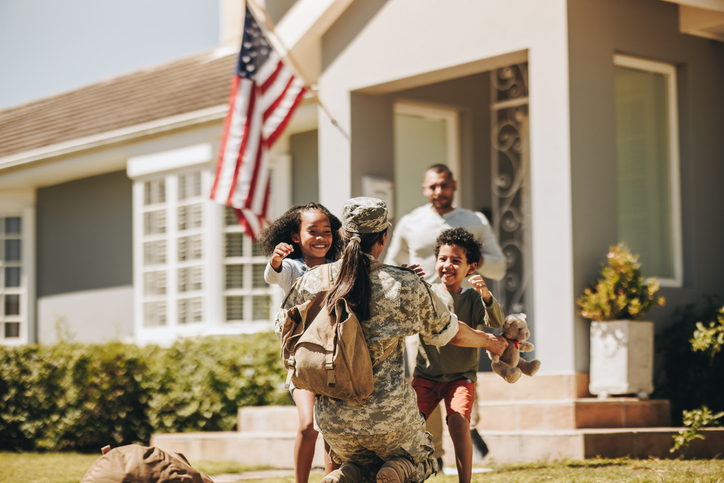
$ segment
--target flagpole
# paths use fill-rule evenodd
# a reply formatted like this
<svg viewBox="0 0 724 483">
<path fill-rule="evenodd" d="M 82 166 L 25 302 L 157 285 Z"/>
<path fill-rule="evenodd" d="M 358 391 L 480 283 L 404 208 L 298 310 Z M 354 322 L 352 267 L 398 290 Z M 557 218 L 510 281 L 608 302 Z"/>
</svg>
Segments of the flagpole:
<svg viewBox="0 0 724 483">
<path fill-rule="evenodd" d="M 302 74 L 289 49 L 283 43 L 280 38 L 276 33 L 274 24 L 266 13 L 265 9 L 258 5 L 255 0 L 246 0 L 254 12 L 261 15 L 267 28 L 274 37 L 278 45 L 284 50 L 283 59 L 287 61 L 298 76 L 304 83 L 306 88 L 312 95 L 315 100 L 330 120 L 332 125 L 336 127 L 349 142 L 351 136 L 346 132 L 332 115 L 325 105 L 321 100 L 316 91 Z"/>
</svg>

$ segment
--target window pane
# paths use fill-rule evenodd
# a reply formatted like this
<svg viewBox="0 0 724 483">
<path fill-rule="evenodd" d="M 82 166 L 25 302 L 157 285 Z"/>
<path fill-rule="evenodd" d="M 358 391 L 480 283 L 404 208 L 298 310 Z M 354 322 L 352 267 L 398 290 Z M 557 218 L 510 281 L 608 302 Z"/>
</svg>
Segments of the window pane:
<svg viewBox="0 0 724 483">
<path fill-rule="evenodd" d="M 267 320 L 270 318 L 271 296 L 269 295 L 256 295 L 252 297 L 252 316 L 253 320 Z"/>
<path fill-rule="evenodd" d="M 239 225 L 238 219 L 235 213 L 234 209 L 228 206 L 225 206 L 224 218 L 226 227 L 227 226 L 235 226 Z"/>
<path fill-rule="evenodd" d="M 203 238 L 201 234 L 188 237 L 180 237 L 178 240 L 178 260 L 181 261 L 202 259 L 203 255 Z"/>
<path fill-rule="evenodd" d="M 146 235 L 161 234 L 166 233 L 166 210 L 159 210 L 155 211 L 144 213 L 144 234 Z"/>
<path fill-rule="evenodd" d="M 638 253 L 644 271 L 648 274 L 664 278 L 674 278 L 673 227 L 671 207 L 671 182 L 668 123 L 669 119 L 667 78 L 662 74 L 620 67 L 616 67 L 617 152 L 618 220 L 619 239 L 627 244 L 634 253 Z"/>
<path fill-rule="evenodd" d="M 17 239 L 12 239 L 10 240 L 5 240 L 5 261 L 21 261 L 21 241 Z"/>
<path fill-rule="evenodd" d="M 157 240 L 159 241 L 144 242 L 144 265 L 166 264 L 166 240 Z"/>
<path fill-rule="evenodd" d="M 237 321 L 243 319 L 244 305 L 244 300 L 243 296 L 226 296 L 226 321 Z"/>
<path fill-rule="evenodd" d="M 243 272 L 244 266 L 236 264 L 234 265 L 225 265 L 225 289 L 238 288 L 243 288 Z"/>
<path fill-rule="evenodd" d="M 4 338 L 19 338 L 20 334 L 20 324 L 17 322 L 6 322 L 4 325 Z"/>
<path fill-rule="evenodd" d="M 163 203 L 166 201 L 165 196 L 165 179 L 162 178 L 157 180 L 149 181 L 144 182 L 144 204 L 149 205 L 157 203 Z"/>
<path fill-rule="evenodd" d="M 193 197 L 197 197 L 201 195 L 201 171 L 189 174 L 179 175 L 178 180 L 178 199 L 183 200 L 188 199 Z"/>
<path fill-rule="evenodd" d="M 153 272 L 148 272 L 144 274 L 144 295 L 162 295 L 166 294 L 167 284 L 167 278 L 166 271 L 157 271 Z"/>
<path fill-rule="evenodd" d="M 166 325 L 166 302 L 146 302 L 144 305 L 144 326 L 149 327 L 162 326 Z"/>
<path fill-rule="evenodd" d="M 177 304 L 178 310 L 178 323 L 183 324 L 203 321 L 203 302 L 201 297 L 193 297 L 195 298 L 179 299 Z"/>
<path fill-rule="evenodd" d="M 202 226 L 203 214 L 203 205 L 200 203 L 196 203 L 191 205 L 182 206 L 178 208 L 178 230 L 184 230 L 194 228 L 198 228 Z"/>
<path fill-rule="evenodd" d="M 267 288 L 268 286 L 264 279 L 264 273 L 266 264 L 253 264 L 252 267 L 252 288 Z"/>
<path fill-rule="evenodd" d="M 4 283 L 5 287 L 20 287 L 21 269 L 20 267 L 5 267 L 5 279 Z"/>
<path fill-rule="evenodd" d="M 5 220 L 5 234 L 21 234 L 21 217 L 6 217 Z"/>
<path fill-rule="evenodd" d="M 252 246 L 252 256 L 263 256 L 263 253 L 261 249 L 261 245 L 258 243 L 253 243 Z"/>
<path fill-rule="evenodd" d="M 239 257 L 243 256 L 243 234 L 237 232 L 233 233 L 225 233 L 225 257 Z"/>
<path fill-rule="evenodd" d="M 178 279 L 178 292 L 185 292 L 197 290 L 201 290 L 203 287 L 203 267 L 199 266 L 178 269 L 177 273 Z"/>
<path fill-rule="evenodd" d="M 4 313 L 6 316 L 15 315 L 20 315 L 20 295 L 16 294 L 5 294 L 4 309 Z"/>
</svg>

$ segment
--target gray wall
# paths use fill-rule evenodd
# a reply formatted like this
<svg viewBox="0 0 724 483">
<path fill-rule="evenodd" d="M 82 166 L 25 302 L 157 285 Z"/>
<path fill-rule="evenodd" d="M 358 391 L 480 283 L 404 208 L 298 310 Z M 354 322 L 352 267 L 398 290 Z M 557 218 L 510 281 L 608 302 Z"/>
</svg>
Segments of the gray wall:
<svg viewBox="0 0 724 483">
<path fill-rule="evenodd" d="M 666 307 L 652 310 L 648 317 L 656 322 L 657 333 L 670 324 L 672 311 L 683 304 L 702 302 L 702 294 L 724 294 L 724 252 L 721 248 L 724 231 L 724 191 L 721 187 L 724 176 L 724 84 L 724 43 L 678 33 L 678 5 L 656 0 L 570 0 L 568 9 L 570 60 L 570 87 L 574 270 L 575 297 L 580 296 L 585 286 L 597 277 L 608 246 L 617 243 L 616 192 L 616 118 L 614 98 L 614 52 L 677 65 L 678 82 L 684 271 L 684 287 L 662 289 L 668 301 Z M 576 343 L 580 350 L 577 358 L 578 370 L 587 371 L 588 323 L 579 317 Z"/>
<path fill-rule="evenodd" d="M 292 158 L 292 204 L 301 204 L 312 201 L 319 202 L 318 147 L 318 131 L 314 130 L 290 135 L 290 150 Z"/>
<path fill-rule="evenodd" d="M 132 240 L 132 183 L 123 171 L 78 180 L 37 190 L 37 297 L 88 290 L 133 285 Z"/>
</svg>

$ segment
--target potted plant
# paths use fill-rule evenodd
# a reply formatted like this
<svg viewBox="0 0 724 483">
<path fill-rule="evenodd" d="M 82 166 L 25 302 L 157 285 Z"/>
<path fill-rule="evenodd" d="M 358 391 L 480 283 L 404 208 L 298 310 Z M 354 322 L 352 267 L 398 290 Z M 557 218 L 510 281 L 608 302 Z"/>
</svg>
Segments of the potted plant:
<svg viewBox="0 0 724 483">
<path fill-rule="evenodd" d="M 633 255 L 622 242 L 609 248 L 606 262 L 602 264 L 601 276 L 594 286 L 585 289 L 583 294 L 577 301 L 582 316 L 591 320 L 590 375 L 589 391 L 602 399 L 610 395 L 635 394 L 645 400 L 653 391 L 654 330 L 653 323 L 638 320 L 650 309 L 665 304 L 665 298 L 655 296 L 660 287 L 654 279 L 643 277 L 637 255 Z"/>
</svg>

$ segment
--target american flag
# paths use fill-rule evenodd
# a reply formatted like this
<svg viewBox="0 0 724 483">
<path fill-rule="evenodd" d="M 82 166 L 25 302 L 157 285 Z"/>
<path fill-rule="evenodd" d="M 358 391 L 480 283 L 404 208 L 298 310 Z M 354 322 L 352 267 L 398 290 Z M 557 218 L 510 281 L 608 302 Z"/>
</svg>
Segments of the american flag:
<svg viewBox="0 0 724 483">
<path fill-rule="evenodd" d="M 268 225 L 267 219 L 270 191 L 270 172 L 268 162 L 268 151 L 287 125 L 295 109 L 302 100 L 305 90 L 304 84 L 282 61 L 281 57 L 275 52 L 247 7 L 241 48 L 236 73 L 233 79 L 229 101 L 229 111 L 225 121 L 215 181 L 210 197 L 217 202 L 234 208 L 241 225 L 245 227 L 246 234 L 256 241 L 261 230 Z"/>
</svg>

